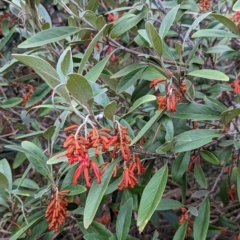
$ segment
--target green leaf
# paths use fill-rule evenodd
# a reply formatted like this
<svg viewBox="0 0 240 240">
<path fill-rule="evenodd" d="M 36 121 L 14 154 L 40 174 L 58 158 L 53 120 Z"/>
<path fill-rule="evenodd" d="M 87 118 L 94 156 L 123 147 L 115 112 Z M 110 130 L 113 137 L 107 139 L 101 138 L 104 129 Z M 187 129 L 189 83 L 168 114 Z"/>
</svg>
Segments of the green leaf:
<svg viewBox="0 0 240 240">
<path fill-rule="evenodd" d="M 61 152 L 50 158 L 47 162 L 47 164 L 52 165 L 52 164 L 56 164 L 62 162 L 68 162 L 68 159 L 65 154 L 65 151 L 64 151 L 62 152 Z"/>
<path fill-rule="evenodd" d="M 152 215 L 156 209 L 161 199 L 163 193 L 165 189 L 168 175 L 168 170 L 167 165 L 165 165 L 159 170 L 154 175 L 146 186 L 143 192 L 140 203 L 139 208 L 137 220 L 137 226 L 139 227 L 139 231 L 142 232 Z"/>
<path fill-rule="evenodd" d="M 113 38 L 119 37 L 120 36 L 124 33 L 138 24 L 145 16 L 148 12 L 148 7 L 144 6 L 142 10 L 136 15 L 129 13 L 117 20 L 118 21 L 114 24 L 110 33 L 110 37 Z"/>
<path fill-rule="evenodd" d="M 6 100 L 2 103 L 1 102 L 1 106 L 0 104 L 1 108 L 5 109 L 17 106 L 17 105 L 23 101 L 23 100 L 22 98 L 12 97 L 11 98 Z"/>
<path fill-rule="evenodd" d="M 207 13 L 201 15 L 197 18 L 196 19 L 189 28 L 186 33 L 184 37 L 184 42 L 186 42 L 189 37 L 190 34 L 193 29 L 197 29 L 196 28 L 203 19 L 204 19 L 211 14 L 211 12 L 207 12 Z"/>
<path fill-rule="evenodd" d="M 44 131 L 43 136 L 47 141 L 49 141 L 53 135 L 55 131 L 56 127 L 57 126 L 52 126 L 50 127 Z"/>
<path fill-rule="evenodd" d="M 17 26 L 16 24 L 7 35 L 7 36 L 4 37 L 6 38 L 2 38 L 4 39 L 0 41 L 0 51 L 5 47 L 7 43 L 13 35 L 15 33 Z"/>
<path fill-rule="evenodd" d="M 227 109 L 225 105 L 219 101 L 217 99 L 205 96 L 204 95 L 204 100 L 207 106 L 214 110 L 215 111 L 221 112 L 226 110 Z"/>
<path fill-rule="evenodd" d="M 160 202 L 157 207 L 156 210 L 162 211 L 174 209 L 178 209 L 184 205 L 180 202 L 176 200 L 170 199 L 164 198 L 166 199 L 161 199 Z"/>
<path fill-rule="evenodd" d="M 187 74 L 187 75 L 201 78 L 216 80 L 225 81 L 229 81 L 229 77 L 223 73 L 219 71 L 210 69 L 203 69 L 199 70 L 196 70 Z"/>
<path fill-rule="evenodd" d="M 236 168 L 238 168 L 237 173 L 237 192 L 239 203 L 240 201 L 240 166 L 238 163 L 238 167 Z"/>
<path fill-rule="evenodd" d="M 224 52 L 233 51 L 234 51 L 233 49 L 228 46 L 224 45 L 216 45 L 210 48 L 208 48 L 207 53 L 219 54 L 223 54 Z"/>
<path fill-rule="evenodd" d="M 78 33 L 81 29 L 76 27 L 68 27 L 65 26 L 61 27 L 57 27 L 50 29 L 44 30 L 40 32 L 29 38 L 23 42 L 19 45 L 18 44 L 18 48 L 30 48 L 42 46 L 47 44 L 57 42 L 66 38 L 74 34 Z"/>
<path fill-rule="evenodd" d="M 101 74 L 105 67 L 108 62 L 109 59 L 113 53 L 113 52 L 107 56 L 100 61 L 92 68 L 90 70 L 85 76 L 86 79 L 91 82 L 96 82 Z"/>
<path fill-rule="evenodd" d="M 234 3 L 233 7 L 233 11 L 240 11 L 240 0 L 238 0 Z"/>
<path fill-rule="evenodd" d="M 239 35 L 239 31 L 235 23 L 228 18 L 222 15 L 214 13 L 210 14 L 217 20 L 223 24 L 225 26 L 231 31 L 234 33 Z"/>
<path fill-rule="evenodd" d="M 120 207 L 120 210 L 117 217 L 116 224 L 116 231 L 117 239 L 120 240 L 124 240 L 127 238 L 129 230 L 131 223 L 132 212 L 133 204 L 133 200 L 134 199 L 130 198 Z"/>
<path fill-rule="evenodd" d="M 209 228 L 210 210 L 210 204 L 208 199 L 205 199 L 201 204 L 198 211 L 199 215 L 195 218 L 193 228 L 193 234 L 194 240 L 205 240 L 207 236 L 208 226 Z"/>
<path fill-rule="evenodd" d="M 0 160 L 0 173 L 2 173 L 7 179 L 8 184 L 6 185 L 9 187 L 6 187 L 10 190 L 12 190 L 12 174 L 10 166 L 7 160 L 8 159 L 3 158 L 5 159 Z"/>
<path fill-rule="evenodd" d="M 86 200 L 86 203 L 84 211 L 84 220 L 83 218 L 84 223 L 84 227 L 87 229 L 93 220 L 99 206 L 106 190 L 110 180 L 115 166 L 117 162 L 116 160 L 115 160 L 108 165 L 106 170 L 104 174 L 102 176 L 102 180 L 101 184 L 97 184 L 96 181 L 94 181 L 92 187 L 91 187 Z"/>
<path fill-rule="evenodd" d="M 173 161 L 172 172 L 172 176 L 173 180 L 177 182 L 183 175 L 186 171 L 188 167 L 190 159 L 191 152 L 189 151 L 185 152 L 183 152 L 179 154 L 178 154 L 177 158 Z"/>
<path fill-rule="evenodd" d="M 143 137 L 146 132 L 150 129 L 155 122 L 164 112 L 163 110 L 157 110 L 154 115 L 154 116 L 151 117 L 151 118 L 145 125 L 138 133 L 136 137 L 131 141 L 130 146 L 131 146 L 136 143 L 139 139 Z"/>
<path fill-rule="evenodd" d="M 93 96 L 93 92 L 91 87 L 89 83 L 82 75 L 75 73 L 67 75 L 69 78 L 67 82 L 67 88 L 73 97 L 77 100 L 82 104 L 86 106 L 88 106 L 89 99 L 90 100 Z"/>
<path fill-rule="evenodd" d="M 196 130 L 193 130 L 187 131 L 183 133 L 176 136 L 175 139 L 176 144 L 175 145 L 174 151 L 177 152 L 181 152 L 190 151 L 194 149 L 196 149 L 205 145 L 211 142 L 213 138 L 217 138 L 222 136 L 222 134 L 216 131 L 207 129 L 200 129 Z"/>
<path fill-rule="evenodd" d="M 87 191 L 86 187 L 85 187 L 81 185 L 71 185 L 73 184 L 69 185 L 65 187 L 62 189 L 60 190 L 67 190 L 71 191 L 67 194 L 65 195 L 68 196 L 74 196 L 82 193 Z"/>
<path fill-rule="evenodd" d="M 204 37 L 215 38 L 215 37 L 218 38 L 239 38 L 239 36 L 230 32 L 222 30 L 216 29 L 202 29 L 200 30 L 199 30 L 192 35 L 192 38 Z"/>
<path fill-rule="evenodd" d="M 164 115 L 161 119 L 161 121 L 160 121 L 163 125 L 166 131 L 165 139 L 167 143 L 168 142 L 172 141 L 172 140 L 174 136 L 174 128 L 173 123 L 171 118 L 166 115 Z"/>
<path fill-rule="evenodd" d="M 132 64 L 128 66 L 127 66 L 111 76 L 111 78 L 119 78 L 125 76 L 130 73 L 138 69 L 147 69 L 145 68 L 149 66 L 145 63 L 139 63 L 137 64 Z"/>
<path fill-rule="evenodd" d="M 20 238 L 21 236 L 22 235 L 29 229 L 36 224 L 45 217 L 44 216 L 44 215 L 39 216 L 41 217 L 36 218 L 25 226 L 23 227 L 18 231 L 11 237 L 10 236 L 9 240 L 16 240 Z"/>
<path fill-rule="evenodd" d="M 185 239 L 186 232 L 188 223 L 188 221 L 184 221 L 184 223 L 180 225 L 175 234 L 173 238 L 173 240 L 181 240 Z"/>
<path fill-rule="evenodd" d="M 116 111 L 117 106 L 117 102 L 115 101 L 113 101 L 109 103 L 104 109 L 104 114 L 109 120 L 113 121 L 114 119 L 114 115 Z"/>
<path fill-rule="evenodd" d="M 0 188 L 9 189 L 8 179 L 6 177 L 1 171 L 0 173 Z"/>
<path fill-rule="evenodd" d="M 181 5 L 176 5 L 178 6 L 173 7 L 166 15 L 160 25 L 159 32 L 160 35 L 163 40 L 165 36 L 166 36 L 170 29 L 173 24 L 173 23 L 175 19 L 180 6 Z"/>
<path fill-rule="evenodd" d="M 126 113 L 128 114 L 135 110 L 136 109 L 141 105 L 148 102 L 156 100 L 156 96 L 148 94 L 145 95 L 140 98 L 136 100 L 130 108 L 128 112 Z"/>
<path fill-rule="evenodd" d="M 49 86 L 45 83 L 42 84 L 36 88 L 36 89 L 27 102 L 25 106 L 27 108 L 28 108 L 39 102 L 41 102 L 44 98 L 50 91 L 51 90 Z"/>
<path fill-rule="evenodd" d="M 203 104 L 195 103 L 185 103 L 181 104 L 178 104 L 176 112 L 169 114 L 172 118 L 199 120 L 219 120 L 220 118 L 220 113 L 216 111 L 214 111 L 209 107 Z"/>
<path fill-rule="evenodd" d="M 220 119 L 224 124 L 225 125 L 229 124 L 231 121 L 233 119 L 239 115 L 240 113 L 240 108 L 234 108 L 234 109 L 231 107 L 225 111 L 221 114 L 221 119 Z"/>
<path fill-rule="evenodd" d="M 101 37 L 104 30 L 105 31 L 108 27 L 109 29 L 110 25 L 105 25 L 95 36 L 90 43 L 87 48 L 80 63 L 78 71 L 79 74 L 82 74 L 83 71 L 86 63 L 91 55 L 92 51 L 93 53 L 94 48 L 99 40 L 100 40 Z"/>
<path fill-rule="evenodd" d="M 219 165 L 220 163 L 218 158 L 211 152 L 206 150 L 202 150 L 201 152 L 200 150 L 200 154 L 202 158 L 208 162 L 213 164 L 215 165 Z"/>
<path fill-rule="evenodd" d="M 36 169 L 36 170 L 44 176 L 48 178 L 49 178 L 50 174 L 51 176 L 49 168 L 47 164 L 47 158 L 41 149 L 37 147 L 34 143 L 27 141 L 23 141 L 21 145 L 22 147 L 23 148 L 27 150 L 25 153 L 29 161 Z"/>
<path fill-rule="evenodd" d="M 59 75 L 62 83 L 66 83 L 66 76 L 71 73 L 73 72 L 73 64 L 71 48 L 69 47 L 67 47 L 60 56 L 57 63 L 57 67 L 56 68 Z"/>
<path fill-rule="evenodd" d="M 136 70 L 135 70 L 124 76 L 120 81 L 118 85 L 116 90 L 117 94 L 118 94 L 124 91 L 130 87 L 140 78 L 141 78 L 142 72 L 143 74 L 144 69 L 138 70 L 140 69 Z"/>
<path fill-rule="evenodd" d="M 194 176 L 199 185 L 204 188 L 207 189 L 208 185 L 203 171 L 201 167 L 197 164 L 195 164 L 194 169 Z"/>
<path fill-rule="evenodd" d="M 33 56 L 16 54 L 11 55 L 16 58 L 18 60 L 22 62 L 33 69 L 49 86 L 53 89 L 59 85 L 60 83 L 59 77 L 55 69 L 46 61 L 41 58 Z M 57 93 L 68 102 L 70 102 L 70 99 L 68 94 L 64 86 L 61 86 L 56 89 L 56 91 Z"/>
<path fill-rule="evenodd" d="M 155 28 L 152 24 L 152 23 L 148 21 L 149 22 L 146 22 L 145 26 L 147 33 L 149 39 L 154 49 L 158 54 L 160 56 L 162 56 L 163 51 L 162 40 L 158 34 Z"/>
<path fill-rule="evenodd" d="M 20 186 L 26 188 L 35 189 L 39 189 L 39 186 L 32 180 L 27 178 L 21 179 L 23 178 L 20 178 L 16 179 L 13 183 L 13 185 L 15 185 L 19 188 Z"/>
</svg>

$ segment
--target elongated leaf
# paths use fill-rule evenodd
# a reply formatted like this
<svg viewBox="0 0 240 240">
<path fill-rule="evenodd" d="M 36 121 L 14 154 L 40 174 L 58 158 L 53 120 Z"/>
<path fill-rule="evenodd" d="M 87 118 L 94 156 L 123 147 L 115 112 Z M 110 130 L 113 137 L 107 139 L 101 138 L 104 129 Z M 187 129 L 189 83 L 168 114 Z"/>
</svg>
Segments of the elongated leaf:
<svg viewBox="0 0 240 240">
<path fill-rule="evenodd" d="M 188 223 L 188 221 L 184 221 L 184 223 L 180 226 L 179 227 L 176 232 L 174 236 L 173 240 L 181 240 L 185 239 L 186 232 Z"/>
<path fill-rule="evenodd" d="M 69 190 L 70 192 L 65 195 L 70 196 L 74 196 L 80 194 L 84 192 L 86 192 L 87 189 L 85 189 L 87 188 L 81 185 L 70 185 L 68 186 L 67 186 L 60 190 Z"/>
<path fill-rule="evenodd" d="M 194 176 L 196 180 L 200 186 L 206 189 L 208 185 L 203 171 L 201 167 L 197 164 L 195 164 L 194 169 Z"/>
<path fill-rule="evenodd" d="M 119 78 L 124 76 L 138 69 L 146 69 L 144 68 L 148 67 L 148 65 L 144 63 L 137 63 L 139 64 L 134 64 L 127 66 L 111 76 L 111 78 Z"/>
<path fill-rule="evenodd" d="M 132 72 L 123 77 L 120 81 L 117 87 L 116 91 L 118 94 L 124 91 L 135 83 L 141 76 L 144 70 L 145 69 L 140 69 L 142 70 L 135 70 Z"/>
<path fill-rule="evenodd" d="M 201 120 L 219 120 L 220 118 L 220 113 L 216 111 L 205 105 L 197 103 L 193 103 L 187 104 L 189 103 L 184 103 L 182 104 L 178 104 L 177 111 L 171 114 L 170 116 L 174 118 L 184 119 Z"/>
<path fill-rule="evenodd" d="M 67 88 L 73 97 L 78 100 L 81 104 L 88 106 L 89 99 L 90 100 L 93 96 L 93 92 L 91 87 L 89 83 L 82 75 L 75 73 L 67 75 L 69 78 L 67 82 Z"/>
<path fill-rule="evenodd" d="M 151 118 L 146 124 L 139 132 L 136 137 L 132 140 L 130 145 L 132 146 L 134 144 L 148 131 L 155 122 L 164 112 L 163 110 L 159 110 L 155 112 L 154 116 L 151 117 Z"/>
<path fill-rule="evenodd" d="M 29 161 L 36 169 L 36 170 L 44 176 L 48 178 L 49 178 L 50 174 L 50 172 L 49 168 L 47 164 L 47 158 L 41 149 L 37 147 L 34 143 L 27 141 L 23 141 L 22 144 L 21 144 L 23 148 L 27 150 L 25 153 Z M 30 152 L 31 154 L 27 153 Z"/>
<path fill-rule="evenodd" d="M 86 201 L 86 205 L 84 211 L 84 227 L 87 229 L 93 220 L 94 217 L 100 204 L 108 185 L 110 180 L 115 166 L 117 162 L 116 160 L 115 160 L 108 165 L 107 169 L 103 175 L 102 176 L 102 180 L 101 184 L 97 184 L 96 181 L 94 181 L 92 186 L 87 197 Z"/>
<path fill-rule="evenodd" d="M 117 239 L 120 240 L 125 240 L 127 237 L 131 223 L 132 210 L 133 206 L 133 200 L 134 199 L 130 198 L 121 206 L 116 222 L 116 231 Z"/>
<path fill-rule="evenodd" d="M 57 71 L 60 77 L 62 83 L 66 83 L 67 77 L 67 75 L 73 72 L 73 64 L 71 48 L 69 47 L 67 47 L 63 52 L 59 58 L 57 64 Z"/>
<path fill-rule="evenodd" d="M 91 82 L 96 82 L 108 62 L 109 58 L 111 57 L 112 53 L 110 54 L 104 58 L 99 62 L 92 68 L 90 70 L 85 76 L 86 79 Z"/>
<path fill-rule="evenodd" d="M 239 38 L 239 36 L 230 32 L 222 30 L 216 29 L 201 29 L 203 30 L 199 30 L 192 35 L 192 38 L 204 37 L 215 38 L 215 37 L 220 38 Z"/>
<path fill-rule="evenodd" d="M 116 111 L 117 106 L 117 102 L 115 101 L 113 101 L 109 103 L 104 109 L 104 115 L 109 119 L 113 121 L 114 119 L 114 115 Z"/>
<path fill-rule="evenodd" d="M 7 189 L 12 190 L 10 189 L 9 189 L 9 185 L 7 177 L 1 172 L 0 173 L 0 188 Z"/>
<path fill-rule="evenodd" d="M 115 38 L 122 35 L 124 33 L 135 26 L 144 18 L 148 11 L 148 7 L 144 6 L 142 10 L 136 15 L 130 14 L 126 14 L 125 17 L 121 17 L 114 25 L 110 33 L 110 37 L 113 38 Z M 127 19 L 126 18 L 127 15 L 129 15 Z"/>
<path fill-rule="evenodd" d="M 180 6 L 181 5 L 176 5 L 178 6 L 173 7 L 166 15 L 163 20 L 161 24 L 160 23 L 159 33 L 162 39 L 166 36 L 170 29 L 173 24 L 173 23 L 175 19 Z"/>
<path fill-rule="evenodd" d="M 179 154 L 175 160 L 174 159 L 172 170 L 172 177 L 174 181 L 178 181 L 183 175 L 186 171 L 188 167 L 190 159 L 191 152 L 189 150 L 188 152 L 184 152 Z"/>
<path fill-rule="evenodd" d="M 193 130 L 187 131 L 175 137 L 175 142 L 176 142 L 174 150 L 176 151 L 174 152 L 181 152 L 190 151 L 197 148 L 201 147 L 211 142 L 213 138 L 217 138 L 222 136 L 222 134 L 218 132 L 213 130 L 203 129 L 199 129 L 197 130 Z"/>
<path fill-rule="evenodd" d="M 10 166 L 7 160 L 8 159 L 3 158 L 5 159 L 0 160 L 0 173 L 1 173 L 6 177 L 7 181 L 7 186 L 8 184 L 7 188 L 10 190 L 12 190 L 12 174 Z M 3 178 L 2 179 L 3 181 Z"/>
<path fill-rule="evenodd" d="M 224 124 L 225 125 L 226 125 L 231 122 L 231 120 L 238 116 L 240 113 L 240 108 L 234 108 L 234 109 L 231 107 L 225 111 L 221 114 L 221 120 Z"/>
<path fill-rule="evenodd" d="M 222 15 L 214 13 L 210 14 L 217 20 L 227 27 L 228 29 L 234 33 L 239 35 L 239 31 L 235 23 L 228 18 Z"/>
<path fill-rule="evenodd" d="M 167 165 L 166 165 L 156 172 L 147 185 L 144 190 L 142 196 L 140 203 L 137 220 L 137 226 L 139 227 L 139 231 L 142 232 L 152 215 L 156 209 L 161 199 L 166 186 L 168 171 Z"/>
<path fill-rule="evenodd" d="M 233 8 L 233 10 L 236 11 L 240 11 L 240 0 L 238 0 L 234 3 Z"/>
<path fill-rule="evenodd" d="M 11 237 L 10 236 L 9 240 L 16 240 L 20 238 L 21 236 L 22 235 L 29 229 L 36 224 L 42 219 L 44 218 L 44 215 L 41 216 L 37 218 L 36 218 L 25 226 L 18 231 Z"/>
<path fill-rule="evenodd" d="M 237 169 L 238 167 L 237 174 L 237 192 L 239 203 L 240 201 L 240 167 L 239 165 L 238 165 Z"/>
<path fill-rule="evenodd" d="M 162 40 L 157 32 L 155 28 L 152 24 L 151 22 L 146 22 L 145 27 L 148 35 L 148 39 L 149 38 L 152 45 L 154 49 L 158 54 L 160 56 L 162 56 L 163 51 Z"/>
<path fill-rule="evenodd" d="M 170 199 L 161 199 L 160 202 L 157 207 L 156 210 L 164 211 L 165 210 L 178 209 L 184 205 L 180 202 L 176 200 Z"/>
<path fill-rule="evenodd" d="M 202 158 L 210 163 L 214 164 L 215 165 L 219 165 L 220 163 L 218 158 L 211 152 L 206 150 L 202 150 L 201 152 L 200 150 L 200 154 Z"/>
<path fill-rule="evenodd" d="M 50 92 L 51 89 L 50 88 L 47 84 L 48 83 L 44 83 L 42 84 L 38 87 L 37 88 L 31 96 L 29 100 L 27 102 L 25 106 L 27 108 L 32 106 L 37 103 L 42 101 L 46 95 Z"/>
<path fill-rule="evenodd" d="M 15 25 L 7 35 L 4 39 L 3 37 L 3 40 L 0 41 L 0 52 L 2 50 L 5 45 L 6 47 L 6 45 L 9 40 L 13 35 L 15 33 L 17 25 L 16 27 Z"/>
<path fill-rule="evenodd" d="M 188 73 L 189 76 L 192 76 L 202 78 L 217 80 L 225 81 L 229 81 L 229 77 L 223 73 L 219 71 L 210 69 L 200 69 L 202 70 L 198 70 Z"/>
<path fill-rule="evenodd" d="M 210 212 L 210 204 L 208 199 L 205 199 L 201 204 L 198 211 L 199 215 L 195 218 L 193 228 L 193 234 L 194 240 L 205 240 L 207 235 L 207 231 L 209 226 Z"/>
<path fill-rule="evenodd" d="M 197 27 L 201 21 L 211 14 L 211 12 L 207 12 L 207 13 L 201 15 L 197 18 L 196 19 L 189 28 L 185 35 L 184 40 L 185 43 L 187 39 L 188 39 L 191 32 L 191 31 Z"/>
<path fill-rule="evenodd" d="M 101 37 L 103 32 L 104 31 L 109 27 L 111 26 L 105 25 L 95 36 L 92 40 L 88 46 L 80 63 L 78 71 L 79 74 L 83 74 L 82 73 L 84 69 L 85 65 L 94 49 L 94 48 L 99 40 L 100 40 Z"/>
<path fill-rule="evenodd" d="M 16 106 L 24 100 L 21 98 L 13 97 L 8 99 L 7 100 L 0 104 L 0 107 L 4 109 L 10 108 Z"/>
<path fill-rule="evenodd" d="M 81 29 L 76 27 L 68 27 L 64 26 L 62 27 L 58 27 L 50 29 L 44 30 L 29 38 L 23 42 L 19 45 L 18 44 L 18 48 L 30 48 L 42 46 L 47 44 L 52 43 L 65 39 L 65 38 L 74 34 L 78 33 Z"/>
<path fill-rule="evenodd" d="M 160 121 L 163 125 L 166 131 L 165 139 L 167 143 L 168 142 L 172 141 L 174 134 L 174 128 L 173 123 L 171 118 L 166 115 L 164 115 L 161 119 L 161 121 Z"/>
<path fill-rule="evenodd" d="M 16 54 L 13 54 L 13 57 L 22 62 L 28 66 L 29 66 L 53 89 L 60 84 L 59 76 L 58 75 L 55 69 L 46 61 L 41 58 L 33 56 Z M 70 102 L 70 99 L 68 94 L 64 86 L 62 86 L 57 88 L 56 92 L 63 98 L 68 102 Z"/>
<path fill-rule="evenodd" d="M 153 95 L 148 94 L 146 95 L 145 95 L 138 99 L 133 103 L 133 106 L 131 106 L 127 114 L 131 113 L 133 111 L 139 107 L 141 105 L 148 102 L 156 100 L 156 97 Z"/>
</svg>

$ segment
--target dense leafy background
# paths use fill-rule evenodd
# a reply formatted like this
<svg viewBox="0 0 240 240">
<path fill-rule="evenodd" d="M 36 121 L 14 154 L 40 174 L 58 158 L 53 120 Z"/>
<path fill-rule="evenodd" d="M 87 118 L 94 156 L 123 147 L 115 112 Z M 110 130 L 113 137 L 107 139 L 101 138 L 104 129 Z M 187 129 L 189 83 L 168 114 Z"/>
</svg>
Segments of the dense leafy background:
<svg viewBox="0 0 240 240">
<path fill-rule="evenodd" d="M 124 1 L 105 0 L 101 1 L 51 0 L 22 1 L 13 0 L 0 3 L 0 51 L 0 214 L 0 236 L 9 239 L 116 239 L 120 240 L 149 239 L 239 239 L 239 208 L 240 190 L 239 144 L 240 85 L 239 74 L 240 0 L 224 0 Z M 119 185 L 126 168 L 121 151 L 117 152 L 117 160 L 111 161 L 112 148 L 96 157 L 91 148 L 87 154 L 103 169 L 103 163 L 108 163 L 99 185 L 95 180 L 88 189 L 82 175 L 76 186 L 71 183 L 77 165 L 69 165 L 63 143 L 69 134 L 62 129 L 76 124 L 80 135 L 84 135 L 94 128 L 109 128 L 113 136 L 117 126 L 126 126 L 130 139 L 127 143 L 132 157 L 138 154 L 145 169 L 138 177 L 138 183 L 132 188 L 119 190 Z M 66 219 L 59 232 L 55 233 L 48 229 L 45 212 L 57 191 L 65 191 L 68 203 Z M 119 165 L 116 178 L 111 176 Z"/>
</svg>

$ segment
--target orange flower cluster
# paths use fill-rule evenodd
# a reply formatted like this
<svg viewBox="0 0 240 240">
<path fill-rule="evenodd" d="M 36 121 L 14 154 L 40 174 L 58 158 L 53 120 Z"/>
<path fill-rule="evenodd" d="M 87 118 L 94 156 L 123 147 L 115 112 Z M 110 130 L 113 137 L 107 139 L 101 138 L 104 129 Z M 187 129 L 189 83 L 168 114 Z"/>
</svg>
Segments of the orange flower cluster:
<svg viewBox="0 0 240 240">
<path fill-rule="evenodd" d="M 182 82 L 181 85 L 180 89 L 179 89 L 175 86 L 169 83 L 165 83 L 165 87 L 166 95 L 157 97 L 158 109 L 162 109 L 166 107 L 167 108 L 166 111 L 169 112 L 175 112 L 176 110 L 177 103 L 182 99 L 187 90 L 186 87 L 186 82 Z M 152 80 L 149 86 L 150 88 L 161 82 L 165 81 L 165 79 L 160 78 Z"/>
<path fill-rule="evenodd" d="M 234 89 L 233 94 L 240 95 L 240 79 L 236 79 L 230 84 L 228 85 Z"/>
<path fill-rule="evenodd" d="M 95 148 L 95 156 L 98 157 L 100 149 L 103 152 L 107 152 L 112 142 L 112 136 L 108 133 L 112 131 L 109 129 L 103 128 L 99 130 L 93 128 L 86 137 L 81 136 L 79 135 L 75 136 L 74 134 L 70 134 L 66 139 L 63 146 L 65 148 L 67 148 L 66 155 L 70 164 L 77 162 L 80 163 L 74 174 L 73 179 L 73 183 L 77 185 L 77 180 L 82 173 L 84 173 L 86 184 L 89 188 L 91 186 L 90 179 L 91 181 L 90 173 L 90 169 L 92 169 L 97 179 L 97 183 L 101 183 L 101 178 L 99 169 L 97 163 L 89 158 L 88 151 L 89 148 Z M 67 131 L 77 127 L 78 126 L 74 125 L 67 128 L 64 130 Z"/>
<path fill-rule="evenodd" d="M 69 190 L 65 190 L 63 191 L 54 193 L 52 200 L 48 206 L 46 212 L 45 217 L 49 224 L 49 229 L 55 232 L 58 232 L 59 230 L 59 226 L 63 224 L 65 222 L 67 206 L 68 204 L 68 200 L 65 196 L 68 192 L 69 194 Z"/>
<path fill-rule="evenodd" d="M 86 137 L 76 134 L 75 135 L 71 133 L 66 139 L 64 143 L 63 147 L 67 149 L 65 154 L 68 159 L 68 162 L 71 164 L 78 162 L 79 164 L 73 176 L 73 183 L 76 184 L 79 177 L 84 172 L 85 181 L 87 186 L 91 187 L 91 182 L 90 172 L 92 169 L 96 177 L 98 183 L 101 183 L 101 176 L 105 171 L 108 162 L 104 163 L 104 167 L 100 173 L 97 163 L 89 158 L 88 151 L 89 148 L 95 148 L 95 156 L 98 157 L 99 155 L 99 151 L 105 152 L 108 151 L 110 146 L 113 146 L 112 154 L 111 155 L 112 159 L 116 159 L 118 154 L 117 155 L 118 150 L 122 156 L 124 161 L 124 165 L 123 178 L 119 184 L 119 189 L 127 188 L 129 187 L 133 188 L 137 182 L 135 175 L 139 175 L 145 171 L 145 169 L 142 165 L 139 157 L 137 154 L 133 154 L 133 158 L 132 158 L 129 146 L 130 140 L 127 127 L 116 124 L 114 132 L 114 136 L 110 135 L 111 130 L 106 128 L 99 129 L 94 128 L 88 133 Z M 66 131 L 72 130 L 78 128 L 77 124 L 63 129 Z M 117 177 L 117 172 L 119 168 L 119 164 L 116 164 L 115 168 L 113 172 L 113 177 Z"/>
<path fill-rule="evenodd" d="M 135 176 L 135 175 L 139 175 L 145 171 L 145 169 L 143 165 L 141 163 L 140 156 L 139 158 L 138 154 L 134 153 L 133 156 L 131 163 L 126 162 L 125 165 L 123 173 L 123 177 L 119 183 L 118 185 L 118 189 L 121 190 L 129 188 L 134 188 L 134 187 L 138 182 L 136 177 Z"/>
<path fill-rule="evenodd" d="M 209 9 L 211 5 L 211 0 L 199 0 L 199 3 L 200 11 L 205 11 Z"/>
<path fill-rule="evenodd" d="M 182 214 L 179 218 L 179 225 L 181 225 L 186 221 L 188 221 L 187 232 L 185 237 L 187 238 L 190 235 L 192 231 L 193 220 L 192 222 L 191 217 L 189 212 L 188 212 L 186 208 L 183 207 L 179 210 L 181 210 Z"/>
<path fill-rule="evenodd" d="M 27 102 L 30 98 L 34 92 L 36 88 L 36 87 L 29 84 L 26 85 L 24 90 L 25 90 L 23 95 L 22 97 L 23 101 L 22 102 L 22 106 L 25 106 Z"/>
<path fill-rule="evenodd" d="M 108 226 L 111 222 L 111 217 L 109 213 L 108 212 L 104 212 L 102 216 L 101 217 L 96 219 L 96 221 L 106 226 Z"/>
</svg>

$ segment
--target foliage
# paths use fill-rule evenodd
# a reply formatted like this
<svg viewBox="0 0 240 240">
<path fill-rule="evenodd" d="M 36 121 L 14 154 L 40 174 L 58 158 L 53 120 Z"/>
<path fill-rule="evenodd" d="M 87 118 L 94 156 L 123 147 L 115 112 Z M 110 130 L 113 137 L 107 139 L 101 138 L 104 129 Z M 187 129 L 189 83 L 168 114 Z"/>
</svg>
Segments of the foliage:
<svg viewBox="0 0 240 240">
<path fill-rule="evenodd" d="M 96 239 L 110 240 L 141 239 L 194 239 L 199 240 L 220 238 L 226 236 L 230 239 L 237 239 L 239 219 L 238 214 L 240 191 L 239 143 L 240 83 L 239 73 L 240 1 L 232 0 L 212 1 L 208 0 L 134 1 L 91 0 L 87 1 L 63 0 L 55 1 L 47 0 L 29 1 L 13 0 L 2 3 L 0 42 L 1 57 L 0 68 L 0 115 L 0 188 L 1 236 L 10 239 L 76 239 L 80 236 L 87 240 Z"/>
</svg>

